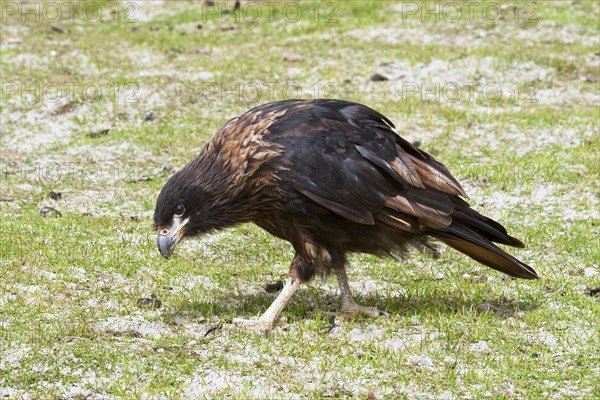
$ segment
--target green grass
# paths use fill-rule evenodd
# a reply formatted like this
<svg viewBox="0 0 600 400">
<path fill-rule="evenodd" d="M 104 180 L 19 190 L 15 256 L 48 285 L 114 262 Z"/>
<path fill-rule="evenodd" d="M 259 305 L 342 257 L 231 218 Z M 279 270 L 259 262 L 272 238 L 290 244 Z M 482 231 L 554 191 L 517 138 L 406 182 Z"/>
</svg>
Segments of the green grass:
<svg viewBox="0 0 600 400">
<path fill-rule="evenodd" d="M 178 1 L 165 4 L 143 2 L 133 23 L 87 23 L 79 6 L 74 21 L 22 23 L 12 16 L 0 25 L 0 74 L 4 85 L 0 105 L 1 181 L 0 222 L 0 397 L 23 399 L 90 398 L 405 398 L 584 399 L 600 397 L 599 300 L 584 294 L 586 288 L 600 287 L 598 90 L 598 4 L 594 2 L 519 2 L 520 11 L 535 4 L 537 23 L 519 23 L 511 19 L 513 2 L 505 2 L 506 18 L 493 22 L 477 17 L 490 1 L 474 7 L 475 21 L 422 21 L 420 14 L 403 17 L 400 2 L 303 2 L 298 5 L 303 17 L 293 22 L 285 18 L 284 3 L 265 7 L 257 22 L 244 21 L 243 14 L 204 14 L 201 2 Z M 444 162 L 464 184 L 473 206 L 503 223 L 528 246 L 513 253 L 538 270 L 540 281 L 511 281 L 450 249 L 443 249 L 439 258 L 413 253 L 402 261 L 381 260 L 370 256 L 352 255 L 349 275 L 358 301 L 386 309 L 389 319 L 338 321 L 334 328 L 317 310 L 335 311 L 339 304 L 334 280 L 315 280 L 301 290 L 284 312 L 290 326 L 267 337 L 227 329 L 230 318 L 258 316 L 275 298 L 263 290 L 264 284 L 284 278 L 293 253 L 290 245 L 249 224 L 213 236 L 182 243 L 175 257 L 165 261 L 157 253 L 151 219 L 157 194 L 174 169 L 184 166 L 228 119 L 255 105 L 287 97 L 282 87 L 291 81 L 302 88 L 302 97 L 324 96 L 363 102 L 386 114 L 396 123 L 398 132 Z M 419 95 L 402 97 L 402 83 L 464 85 L 473 81 L 519 88 L 519 97 L 505 95 L 494 103 L 478 94 L 472 101 L 423 101 Z M 43 91 L 12 93 L 6 83 L 22 88 L 95 84 L 103 90 L 94 100 L 80 90 L 53 103 L 42 101 Z M 138 298 L 156 296 L 163 304 L 156 310 L 138 307 Z M 63 216 L 40 216 L 42 206 L 54 206 Z M 242 90 L 250 85 L 264 89 L 254 99 Z M 108 18 L 113 2 L 94 2 Z M 391 80 L 370 83 L 369 75 L 379 72 Z M 536 90 L 532 104 L 522 91 L 528 84 Z M 48 199 L 50 190 L 62 191 L 61 200 Z M 206 336 L 207 331 L 222 321 L 225 326 Z M 88 134 L 109 128 L 109 134 L 93 137 Z M 144 116 L 153 110 L 157 119 L 144 122 Z M 414 3 L 431 9 L 440 2 Z M 217 6 L 232 8 L 232 1 Z M 123 96 L 134 93 L 131 103 Z"/>
</svg>

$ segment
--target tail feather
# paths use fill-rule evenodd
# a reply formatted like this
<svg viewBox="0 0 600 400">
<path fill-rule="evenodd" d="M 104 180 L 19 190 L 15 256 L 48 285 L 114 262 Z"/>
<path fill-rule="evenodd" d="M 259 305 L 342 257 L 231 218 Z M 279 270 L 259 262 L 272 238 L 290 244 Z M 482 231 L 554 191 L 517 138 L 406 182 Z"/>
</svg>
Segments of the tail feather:
<svg viewBox="0 0 600 400">
<path fill-rule="evenodd" d="M 475 210 L 469 207 L 469 205 L 460 198 L 453 198 L 455 205 L 455 210 L 452 216 L 453 220 L 460 224 L 461 226 L 465 226 L 483 236 L 493 242 L 504 244 L 515 247 L 524 247 L 523 243 L 517 239 L 508 235 L 507 231 L 501 224 L 494 220 L 481 214 Z"/>
<path fill-rule="evenodd" d="M 453 224 L 443 232 L 438 232 L 437 237 L 446 244 L 487 266 L 513 277 L 528 279 L 537 279 L 538 276 L 534 269 L 517 259 L 500 248 L 486 238 L 475 232 L 457 225 Z M 517 247 L 521 247 L 523 243 L 509 236 L 507 237 L 515 241 L 507 244 Z"/>
</svg>

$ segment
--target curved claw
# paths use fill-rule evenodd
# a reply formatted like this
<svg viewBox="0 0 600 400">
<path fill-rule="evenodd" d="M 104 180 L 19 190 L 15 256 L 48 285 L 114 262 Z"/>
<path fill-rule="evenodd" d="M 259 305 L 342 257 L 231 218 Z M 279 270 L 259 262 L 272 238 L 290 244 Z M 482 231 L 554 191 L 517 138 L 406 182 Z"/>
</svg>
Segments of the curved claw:
<svg viewBox="0 0 600 400">
<path fill-rule="evenodd" d="M 377 307 L 378 312 L 379 310 L 379 315 L 383 317 L 388 318 L 390 317 L 390 314 L 385 311 L 384 309 Z"/>
</svg>

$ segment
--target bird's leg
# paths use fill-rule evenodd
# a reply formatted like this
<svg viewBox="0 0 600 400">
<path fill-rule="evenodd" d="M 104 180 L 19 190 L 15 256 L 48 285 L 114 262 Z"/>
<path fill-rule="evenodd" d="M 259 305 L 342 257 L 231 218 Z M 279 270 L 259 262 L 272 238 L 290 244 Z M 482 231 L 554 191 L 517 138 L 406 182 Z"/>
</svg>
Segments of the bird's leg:
<svg viewBox="0 0 600 400">
<path fill-rule="evenodd" d="M 354 300 L 349 285 L 344 265 L 342 264 L 334 267 L 341 294 L 341 308 L 339 312 L 340 315 L 351 318 L 360 315 L 374 318 L 384 315 L 384 316 L 388 314 L 384 311 L 376 307 L 369 307 L 358 305 Z"/>
<path fill-rule="evenodd" d="M 232 322 L 240 327 L 261 332 L 267 333 L 273 329 L 277 325 L 277 321 L 282 311 L 289 302 L 295 292 L 296 292 L 300 285 L 300 280 L 289 277 L 287 280 L 283 288 L 277 297 L 266 311 L 257 319 L 243 319 L 235 318 Z"/>
</svg>

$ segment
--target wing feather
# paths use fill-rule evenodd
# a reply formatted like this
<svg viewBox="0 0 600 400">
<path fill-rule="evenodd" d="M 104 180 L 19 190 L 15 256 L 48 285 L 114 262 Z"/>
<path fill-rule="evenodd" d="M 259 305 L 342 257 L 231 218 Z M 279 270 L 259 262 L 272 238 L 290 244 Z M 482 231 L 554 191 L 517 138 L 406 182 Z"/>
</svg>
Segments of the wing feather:
<svg viewBox="0 0 600 400">
<path fill-rule="evenodd" d="M 374 221 L 372 213 L 365 209 L 360 209 L 353 207 L 349 207 L 340 203 L 320 196 L 306 189 L 302 189 L 300 192 L 318 204 L 351 221 L 362 224 L 369 225 L 373 225 Z"/>
<path fill-rule="evenodd" d="M 468 197 L 467 196 L 463 189 L 453 176 L 449 173 L 445 167 L 438 163 L 434 164 L 425 160 L 411 157 L 418 175 L 425 186 L 433 188 L 452 195 Z"/>
<path fill-rule="evenodd" d="M 409 184 L 413 186 L 418 188 L 425 189 L 425 186 L 422 181 L 417 171 L 415 164 L 409 155 L 403 152 L 397 152 L 396 157 L 390 162 L 390 166 Z"/>
</svg>

